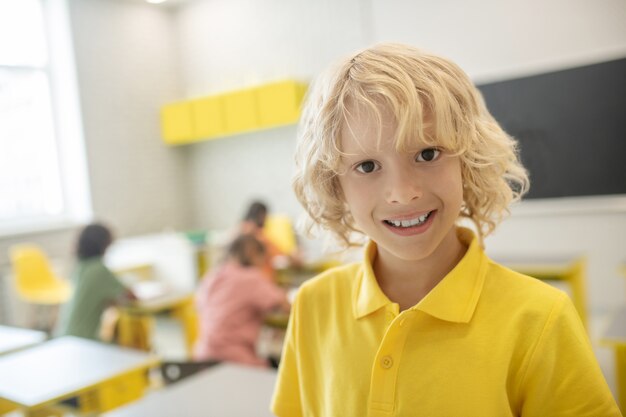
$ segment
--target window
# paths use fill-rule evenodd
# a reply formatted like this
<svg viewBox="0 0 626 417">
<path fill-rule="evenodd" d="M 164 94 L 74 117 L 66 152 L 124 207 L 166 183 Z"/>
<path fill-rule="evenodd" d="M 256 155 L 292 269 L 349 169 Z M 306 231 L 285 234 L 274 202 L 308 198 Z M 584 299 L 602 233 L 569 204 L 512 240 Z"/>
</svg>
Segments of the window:
<svg viewBox="0 0 626 417">
<path fill-rule="evenodd" d="M 0 0 L 0 235 L 4 235 L 67 226 L 84 220 L 90 216 L 90 207 L 76 86 L 65 0 Z"/>
</svg>

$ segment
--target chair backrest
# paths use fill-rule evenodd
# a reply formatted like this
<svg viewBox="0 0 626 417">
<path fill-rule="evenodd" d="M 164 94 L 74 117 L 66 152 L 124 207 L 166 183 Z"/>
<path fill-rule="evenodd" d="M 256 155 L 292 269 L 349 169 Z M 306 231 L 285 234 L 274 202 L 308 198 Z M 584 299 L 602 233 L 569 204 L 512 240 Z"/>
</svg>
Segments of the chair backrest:
<svg viewBox="0 0 626 417">
<path fill-rule="evenodd" d="M 287 254 L 291 253 L 296 249 L 297 243 L 293 225 L 290 218 L 284 215 L 269 215 L 266 219 L 264 227 L 264 235 L 275 244 L 282 252 Z"/>
<path fill-rule="evenodd" d="M 24 293 L 41 290 L 48 287 L 54 286 L 58 280 L 53 271 L 46 255 L 38 246 L 31 244 L 20 244 L 10 248 L 10 256 L 16 280 L 17 292 Z"/>
</svg>

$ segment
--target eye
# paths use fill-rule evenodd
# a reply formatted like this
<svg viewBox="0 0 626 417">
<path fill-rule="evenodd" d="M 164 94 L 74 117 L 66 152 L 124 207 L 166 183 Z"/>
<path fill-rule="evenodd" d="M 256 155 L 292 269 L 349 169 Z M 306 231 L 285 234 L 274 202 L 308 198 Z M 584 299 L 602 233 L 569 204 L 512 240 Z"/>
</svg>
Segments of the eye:
<svg viewBox="0 0 626 417">
<path fill-rule="evenodd" d="M 369 160 L 359 163 L 355 168 L 358 172 L 365 173 L 365 174 L 373 172 L 378 169 L 378 164 L 373 161 Z"/>
<path fill-rule="evenodd" d="M 419 162 L 430 162 L 435 160 L 440 156 L 441 152 L 442 151 L 436 148 L 428 148 L 419 152 L 416 157 L 416 161 Z"/>
</svg>

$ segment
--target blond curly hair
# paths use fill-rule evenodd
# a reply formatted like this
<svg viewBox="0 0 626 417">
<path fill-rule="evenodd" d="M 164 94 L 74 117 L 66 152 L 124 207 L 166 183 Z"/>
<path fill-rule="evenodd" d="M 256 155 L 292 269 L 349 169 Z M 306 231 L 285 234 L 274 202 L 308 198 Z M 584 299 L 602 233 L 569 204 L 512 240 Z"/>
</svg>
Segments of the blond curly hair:
<svg viewBox="0 0 626 417">
<path fill-rule="evenodd" d="M 509 210 L 510 203 L 519 199 L 528 190 L 529 182 L 528 176 L 518 157 L 517 142 L 503 130 L 487 110 L 482 96 L 464 72 L 453 62 L 410 46 L 398 44 L 380 44 L 369 48 L 343 60 L 316 79 L 307 93 L 299 128 L 296 155 L 296 171 L 293 181 L 296 196 L 309 215 L 307 231 L 316 226 L 328 229 L 346 245 L 352 245 L 351 232 L 359 232 L 346 206 L 338 178 L 341 168 L 341 134 L 351 110 L 357 108 L 368 109 L 381 126 L 383 109 L 390 112 L 396 120 L 396 146 L 398 150 L 408 149 L 416 139 L 429 146 L 437 146 L 460 157 L 463 183 L 463 205 L 458 217 L 470 219 L 475 225 L 480 239 L 492 232 Z"/>
</svg>

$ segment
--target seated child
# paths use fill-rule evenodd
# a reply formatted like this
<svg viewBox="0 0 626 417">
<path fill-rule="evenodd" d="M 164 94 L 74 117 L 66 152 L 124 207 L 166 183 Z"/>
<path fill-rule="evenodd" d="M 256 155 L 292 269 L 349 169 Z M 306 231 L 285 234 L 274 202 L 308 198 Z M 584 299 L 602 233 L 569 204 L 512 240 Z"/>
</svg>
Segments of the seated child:
<svg viewBox="0 0 626 417">
<path fill-rule="evenodd" d="M 95 340 L 99 340 L 99 333 L 102 315 L 106 308 L 124 298 L 131 299 L 135 298 L 131 291 L 124 286 L 117 278 L 104 264 L 102 258 L 113 240 L 110 230 L 102 224 L 89 224 L 79 234 L 76 250 L 77 261 L 72 274 L 74 293 L 71 300 L 61 308 L 60 319 L 55 333 L 59 336 L 66 335 L 71 335 Z"/>
<path fill-rule="evenodd" d="M 268 208 L 266 204 L 260 201 L 254 201 L 249 206 L 239 226 L 238 234 L 248 234 L 252 235 L 264 245 L 266 253 L 266 260 L 263 268 L 266 274 L 266 278 L 273 282 L 275 281 L 275 268 L 274 266 L 277 261 L 282 264 L 297 266 L 301 263 L 299 255 L 296 250 L 294 253 L 284 253 L 266 234 L 264 229 L 268 213 Z"/>
<path fill-rule="evenodd" d="M 534 278 L 524 276 L 493 262 L 483 252 L 483 237 L 493 231 L 511 203 L 527 191 L 528 179 L 516 153 L 516 142 L 504 132 L 486 108 L 481 96 L 462 69 L 448 60 L 408 46 L 387 43 L 366 49 L 344 60 L 317 81 L 309 91 L 302 118 L 296 154 L 295 193 L 314 223 L 329 229 L 348 245 L 356 231 L 369 237 L 363 261 L 330 270 L 301 286 L 293 306 L 272 406 L 277 416 L 491 416 L 617 416 L 621 415 L 600 370 L 581 320 L 566 294 Z M 472 223 L 476 232 L 458 226 L 459 220 Z"/>
<path fill-rule="evenodd" d="M 208 274 L 203 280 L 196 293 L 196 303 L 199 319 L 199 335 L 194 347 L 193 356 L 196 361 L 214 360 L 235 362 L 256 366 L 268 366 L 268 361 L 256 355 L 256 345 L 265 314 L 278 307 L 288 312 L 289 308 L 285 292 L 264 277 L 263 267 L 266 261 L 265 247 L 253 235 L 240 235 L 229 246 L 225 261 L 215 271 Z"/>
</svg>

